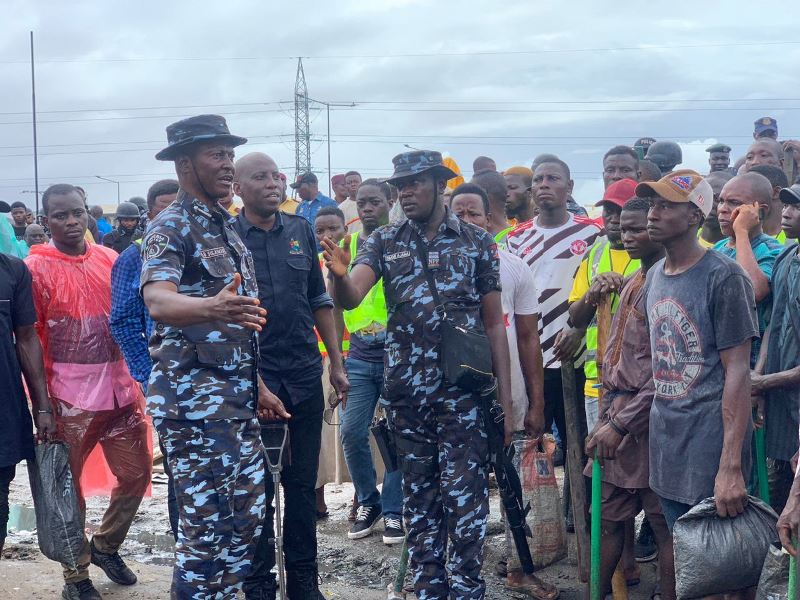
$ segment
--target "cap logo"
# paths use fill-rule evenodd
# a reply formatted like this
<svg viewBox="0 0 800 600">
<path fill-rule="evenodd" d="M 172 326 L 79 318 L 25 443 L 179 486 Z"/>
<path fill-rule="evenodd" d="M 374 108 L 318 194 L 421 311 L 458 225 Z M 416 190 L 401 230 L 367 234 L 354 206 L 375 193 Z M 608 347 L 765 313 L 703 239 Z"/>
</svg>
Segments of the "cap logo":
<svg viewBox="0 0 800 600">
<path fill-rule="evenodd" d="M 772 120 L 769 118 L 765 118 L 762 118 L 761 123 L 764 125 L 771 125 Z"/>
<path fill-rule="evenodd" d="M 692 178 L 690 177 L 681 176 L 671 177 L 670 181 L 677 187 L 685 192 L 689 192 L 691 188 Z"/>
</svg>

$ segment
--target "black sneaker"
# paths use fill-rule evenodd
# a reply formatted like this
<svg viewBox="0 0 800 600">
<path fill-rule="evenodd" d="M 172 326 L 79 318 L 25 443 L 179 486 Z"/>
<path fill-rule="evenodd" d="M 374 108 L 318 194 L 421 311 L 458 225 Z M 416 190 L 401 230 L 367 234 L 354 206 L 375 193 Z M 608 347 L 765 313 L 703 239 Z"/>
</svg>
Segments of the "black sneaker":
<svg viewBox="0 0 800 600">
<path fill-rule="evenodd" d="M 137 581 L 137 577 L 125 563 L 117 552 L 110 554 L 103 553 L 97 550 L 92 540 L 90 545 L 91 553 L 91 563 L 101 568 L 110 580 L 120 585 L 134 585 Z"/>
<path fill-rule="evenodd" d="M 101 595 L 95 588 L 92 583 L 91 579 L 87 579 L 74 583 L 65 584 L 61 596 L 62 600 L 103 600 Z"/>
<path fill-rule="evenodd" d="M 348 533 L 348 538 L 352 540 L 364 538 L 370 535 L 382 512 L 380 506 L 360 506 L 356 516 L 356 520 Z"/>
<path fill-rule="evenodd" d="M 658 551 L 653 532 L 648 519 L 645 517 L 639 530 L 639 533 L 635 541 L 634 553 L 636 562 L 642 563 L 654 560 L 658 555 Z"/>
<path fill-rule="evenodd" d="M 402 543 L 405 539 L 405 533 L 401 518 L 394 516 L 384 517 L 384 524 L 383 543 L 387 545 L 392 545 Z"/>
</svg>

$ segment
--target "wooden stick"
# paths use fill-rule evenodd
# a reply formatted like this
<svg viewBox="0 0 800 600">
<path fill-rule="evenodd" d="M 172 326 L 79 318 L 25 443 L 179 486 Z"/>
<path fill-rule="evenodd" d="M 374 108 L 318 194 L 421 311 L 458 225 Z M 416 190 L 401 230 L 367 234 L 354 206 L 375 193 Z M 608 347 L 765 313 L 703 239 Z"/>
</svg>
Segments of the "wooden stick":
<svg viewBox="0 0 800 600">
<path fill-rule="evenodd" d="M 587 502 L 586 485 L 583 474 L 584 442 L 582 432 L 584 428 L 580 425 L 585 419 L 584 396 L 577 393 L 574 362 L 572 360 L 562 362 L 561 370 L 567 441 L 566 448 L 567 459 L 566 464 L 567 475 L 569 479 L 578 554 L 578 565 L 581 582 L 587 582 L 589 578 L 589 558 L 590 544 L 588 524 L 585 507 Z"/>
</svg>

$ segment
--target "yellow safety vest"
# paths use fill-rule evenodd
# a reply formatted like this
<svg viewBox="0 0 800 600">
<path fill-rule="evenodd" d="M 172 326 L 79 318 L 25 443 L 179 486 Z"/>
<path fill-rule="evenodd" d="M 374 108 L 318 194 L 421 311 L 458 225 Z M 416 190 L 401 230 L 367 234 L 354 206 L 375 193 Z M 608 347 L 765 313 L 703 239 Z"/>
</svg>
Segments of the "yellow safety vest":
<svg viewBox="0 0 800 600">
<path fill-rule="evenodd" d="M 349 351 L 350 343 L 350 335 L 349 330 L 345 328 L 342 341 L 342 349 L 341 349 L 343 356 L 346 356 Z M 318 342 L 318 349 L 323 358 L 328 356 L 328 352 L 316 327 L 314 329 Z M 322 252 L 318 256 L 321 267 L 324 267 L 323 263 Z"/>
<path fill-rule="evenodd" d="M 351 310 L 345 310 L 343 313 L 344 320 L 348 331 L 355 332 L 376 323 L 386 328 L 388 317 L 382 281 L 380 278 L 367 294 L 359 306 Z M 352 258 L 356 258 L 358 247 L 358 232 L 351 235 L 350 246 L 350 254 Z"/>
<path fill-rule="evenodd" d="M 587 274 L 589 281 L 589 285 L 598 274 L 613 271 L 611 257 L 611 247 L 607 239 L 593 246 L 588 255 Z M 586 379 L 597 379 L 598 375 L 597 364 L 597 349 L 598 343 L 597 322 L 595 314 L 586 332 L 586 341 L 587 353 L 584 367 Z M 629 260 L 621 275 L 626 278 L 640 268 L 640 260 Z M 612 315 L 616 312 L 619 301 L 619 294 L 613 294 L 611 307 Z"/>
</svg>

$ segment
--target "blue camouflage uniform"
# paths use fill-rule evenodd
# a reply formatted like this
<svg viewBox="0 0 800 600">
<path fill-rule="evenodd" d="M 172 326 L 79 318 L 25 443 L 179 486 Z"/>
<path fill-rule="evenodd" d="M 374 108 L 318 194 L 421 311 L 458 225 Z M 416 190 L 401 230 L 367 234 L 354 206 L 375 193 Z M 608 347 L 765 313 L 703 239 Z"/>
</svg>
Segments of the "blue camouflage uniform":
<svg viewBox="0 0 800 600">
<path fill-rule="evenodd" d="M 265 492 L 263 450 L 255 414 L 257 387 L 257 339 L 255 333 L 240 326 L 218 321 L 183 327 L 170 326 L 156 321 L 149 348 L 154 365 L 148 383 L 147 407 L 166 451 L 166 458 L 172 471 L 179 511 L 179 528 L 171 598 L 187 599 L 234 598 L 248 572 L 265 513 Z M 243 277 L 239 294 L 258 296 L 252 256 L 227 222 L 229 215 L 219 206 L 212 209 L 180 189 L 176 201 L 153 220 L 142 243 L 143 262 L 141 285 L 163 280 L 176 284 L 179 293 L 195 297 L 213 297 L 231 282 L 236 271 Z"/>
<path fill-rule="evenodd" d="M 385 398 L 389 405 L 392 427 L 403 473 L 404 509 L 411 568 L 418 600 L 454 598 L 463 599 L 482 599 L 486 592 L 481 570 L 488 509 L 487 465 L 488 451 L 478 395 L 444 383 L 440 362 L 440 313 L 436 311 L 418 250 L 419 238 L 425 238 L 421 226 L 411 220 L 398 226 L 384 226 L 373 233 L 353 263 L 369 265 L 383 281 L 388 312 L 385 365 Z M 446 303 L 451 321 L 470 330 L 483 330 L 479 304 L 482 296 L 500 289 L 496 244 L 489 234 L 456 218 L 449 210 L 434 238 L 428 244 L 428 262 L 442 302 Z M 447 538 L 453 543 L 448 553 Z"/>
</svg>

